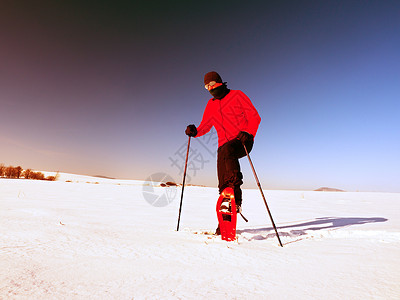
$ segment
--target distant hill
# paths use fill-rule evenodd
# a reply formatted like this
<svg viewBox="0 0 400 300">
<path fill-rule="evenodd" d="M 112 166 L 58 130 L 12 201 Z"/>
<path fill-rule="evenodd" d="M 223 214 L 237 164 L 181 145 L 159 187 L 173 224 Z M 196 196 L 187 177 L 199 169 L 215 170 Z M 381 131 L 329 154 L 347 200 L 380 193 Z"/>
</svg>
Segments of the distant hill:
<svg viewBox="0 0 400 300">
<path fill-rule="evenodd" d="M 334 188 L 324 187 L 320 187 L 322 188 L 319 188 L 313 191 L 322 191 L 326 192 L 324 191 L 333 192 L 344 192 L 344 190 L 342 190 Z"/>
<path fill-rule="evenodd" d="M 117 179 L 115 178 L 102 175 L 95 175 L 91 177 L 95 177 L 107 179 Z"/>
</svg>

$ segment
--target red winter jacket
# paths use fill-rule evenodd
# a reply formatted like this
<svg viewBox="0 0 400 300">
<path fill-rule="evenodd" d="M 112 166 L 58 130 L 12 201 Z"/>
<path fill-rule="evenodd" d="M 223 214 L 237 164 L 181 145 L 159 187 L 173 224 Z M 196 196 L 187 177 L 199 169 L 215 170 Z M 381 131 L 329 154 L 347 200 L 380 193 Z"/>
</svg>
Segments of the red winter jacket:
<svg viewBox="0 0 400 300">
<path fill-rule="evenodd" d="M 225 97 L 220 100 L 216 99 L 211 99 L 209 100 L 205 109 L 201 123 L 198 127 L 196 138 L 209 132 L 213 125 L 218 133 L 218 145 L 219 147 L 231 140 L 235 139 L 240 131 L 245 131 L 255 136 L 261 121 L 260 116 L 248 97 L 241 90 L 231 90 Z"/>
</svg>

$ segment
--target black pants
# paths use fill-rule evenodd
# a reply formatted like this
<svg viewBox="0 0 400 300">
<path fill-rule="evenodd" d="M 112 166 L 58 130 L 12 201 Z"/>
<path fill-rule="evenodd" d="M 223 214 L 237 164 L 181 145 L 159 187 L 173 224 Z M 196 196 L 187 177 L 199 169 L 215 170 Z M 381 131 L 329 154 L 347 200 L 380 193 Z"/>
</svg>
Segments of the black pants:
<svg viewBox="0 0 400 300">
<path fill-rule="evenodd" d="M 226 187 L 232 187 L 234 191 L 235 197 L 235 201 L 237 205 L 241 205 L 242 199 L 242 192 L 240 187 L 243 183 L 243 176 L 240 169 L 239 159 L 247 155 L 246 154 L 243 144 L 239 140 L 235 139 L 230 141 L 218 148 L 217 163 L 217 168 L 219 185 L 218 185 L 220 194 Z M 252 140 L 245 143 L 245 144 L 249 153 L 252 149 L 254 141 Z"/>
</svg>

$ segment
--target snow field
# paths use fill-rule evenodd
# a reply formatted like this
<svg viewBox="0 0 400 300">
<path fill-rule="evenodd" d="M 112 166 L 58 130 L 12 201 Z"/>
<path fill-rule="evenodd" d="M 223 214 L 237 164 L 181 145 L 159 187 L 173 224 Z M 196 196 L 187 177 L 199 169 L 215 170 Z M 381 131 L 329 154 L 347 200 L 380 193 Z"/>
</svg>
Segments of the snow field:
<svg viewBox="0 0 400 300">
<path fill-rule="evenodd" d="M 215 188 L 185 186 L 180 231 L 175 232 L 181 191 L 178 187 L 174 201 L 166 207 L 152 207 L 143 197 L 143 182 L 92 178 L 63 174 L 64 178 L 56 182 L 21 180 L 0 180 L 0 299 L 225 299 L 400 299 L 400 255 L 399 250 L 400 242 L 400 195 L 380 193 L 348 193 L 293 191 L 264 191 L 284 246 L 279 247 L 266 210 L 258 190 L 244 190 L 243 211 L 249 223 L 238 217 L 238 241 L 226 242 L 217 237 L 194 233 L 215 230 L 217 224 L 215 206 L 218 194 Z M 163 193 L 165 188 L 155 188 L 155 193 Z"/>
</svg>

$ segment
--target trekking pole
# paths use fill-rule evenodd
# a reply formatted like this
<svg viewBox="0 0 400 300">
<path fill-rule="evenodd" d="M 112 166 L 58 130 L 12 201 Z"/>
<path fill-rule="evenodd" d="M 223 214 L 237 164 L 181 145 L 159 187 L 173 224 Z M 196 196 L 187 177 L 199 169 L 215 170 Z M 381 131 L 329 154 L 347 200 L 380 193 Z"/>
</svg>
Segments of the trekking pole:
<svg viewBox="0 0 400 300">
<path fill-rule="evenodd" d="M 179 211 L 177 227 L 177 231 L 179 231 L 179 229 L 181 213 L 183 198 L 185 182 L 187 166 L 188 162 L 188 160 L 190 145 L 191 138 L 189 135 L 188 142 L 187 151 L 185 165 L 183 179 L 182 188 L 180 204 Z"/>
<path fill-rule="evenodd" d="M 243 143 L 244 148 L 250 164 L 255 178 L 258 186 L 260 190 L 261 194 L 267 210 L 271 221 L 280 245 L 282 248 L 283 246 L 279 236 L 277 229 L 272 216 L 269 208 L 264 195 L 263 191 L 254 167 L 248 152 L 246 147 Z"/>
</svg>

